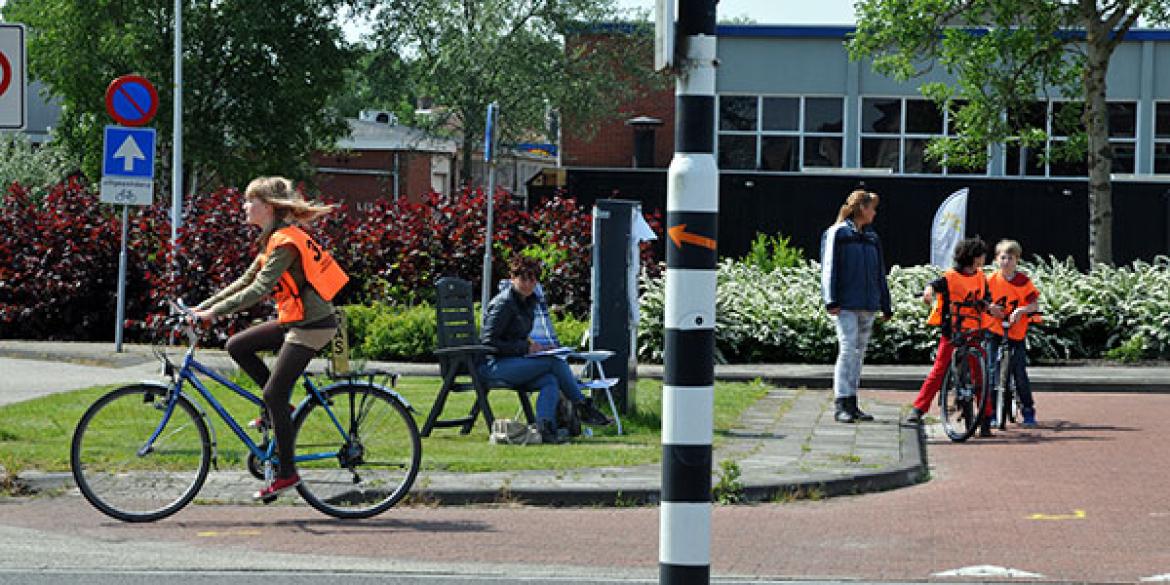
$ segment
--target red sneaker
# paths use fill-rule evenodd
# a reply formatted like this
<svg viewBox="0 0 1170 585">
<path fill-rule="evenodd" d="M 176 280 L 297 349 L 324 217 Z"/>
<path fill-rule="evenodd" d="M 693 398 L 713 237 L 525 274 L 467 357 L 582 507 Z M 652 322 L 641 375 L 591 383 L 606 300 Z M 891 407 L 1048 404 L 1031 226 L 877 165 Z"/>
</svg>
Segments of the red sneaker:
<svg viewBox="0 0 1170 585">
<path fill-rule="evenodd" d="M 272 483 L 261 490 L 253 494 L 254 499 L 261 500 L 275 497 L 280 494 L 290 489 L 294 488 L 302 482 L 298 474 L 288 478 L 276 478 Z"/>
</svg>

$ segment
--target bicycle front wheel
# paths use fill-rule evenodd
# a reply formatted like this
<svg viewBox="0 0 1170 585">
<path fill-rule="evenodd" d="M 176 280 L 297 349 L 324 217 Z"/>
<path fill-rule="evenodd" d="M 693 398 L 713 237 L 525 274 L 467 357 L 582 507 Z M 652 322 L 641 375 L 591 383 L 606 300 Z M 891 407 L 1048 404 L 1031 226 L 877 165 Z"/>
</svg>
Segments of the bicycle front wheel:
<svg viewBox="0 0 1170 585">
<path fill-rule="evenodd" d="M 939 397 L 943 428 L 948 437 L 955 442 L 965 441 L 976 431 L 983 416 L 990 394 L 988 390 L 984 354 L 977 346 L 972 345 L 964 350 L 962 354 L 954 356 L 945 376 Z"/>
<path fill-rule="evenodd" d="M 381 513 L 395 504 L 407 494 L 417 475 L 421 461 L 421 443 L 417 426 L 412 416 L 397 397 L 379 387 L 359 384 L 347 384 L 322 390 L 328 408 L 314 400 L 307 401 L 294 421 L 296 466 L 302 481 L 297 490 L 307 503 L 324 513 L 339 518 L 365 518 Z"/>
<path fill-rule="evenodd" d="M 180 396 L 164 426 L 167 409 L 167 388 L 140 384 L 119 388 L 103 396 L 84 413 L 74 432 L 71 448 L 71 466 L 74 479 L 83 496 L 99 511 L 119 520 L 130 522 L 155 521 L 175 513 L 190 502 L 202 486 L 209 471 L 210 445 L 207 427 L 193 405 L 184 397 Z"/>
</svg>

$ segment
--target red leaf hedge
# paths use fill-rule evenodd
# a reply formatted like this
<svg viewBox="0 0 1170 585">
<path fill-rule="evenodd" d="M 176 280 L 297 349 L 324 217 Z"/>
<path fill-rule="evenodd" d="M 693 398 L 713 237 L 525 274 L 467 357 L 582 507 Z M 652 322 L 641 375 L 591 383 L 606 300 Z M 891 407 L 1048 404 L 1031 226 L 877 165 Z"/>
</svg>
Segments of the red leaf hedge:
<svg viewBox="0 0 1170 585">
<path fill-rule="evenodd" d="M 95 193 L 80 181 L 72 180 L 56 185 L 41 202 L 35 202 L 20 185 L 11 185 L 0 204 L 0 338 L 83 340 L 108 340 L 113 336 L 121 211 L 98 201 Z M 432 192 L 420 203 L 379 201 L 357 210 L 342 204 L 337 212 L 307 230 L 327 246 L 352 278 L 337 300 L 342 303 L 431 301 L 435 279 L 449 274 L 477 283 L 481 280 L 486 198 L 481 190 L 465 190 L 447 198 Z M 126 319 L 139 320 L 164 312 L 165 300 L 179 296 L 195 304 L 240 276 L 254 256 L 255 229 L 243 221 L 243 195 L 237 189 L 223 189 L 189 199 L 179 234 L 178 279 L 172 279 L 169 204 L 130 208 Z M 505 277 L 507 257 L 531 246 L 555 255 L 557 262 L 547 267 L 546 286 L 565 311 L 581 316 L 588 315 L 591 219 L 570 197 L 554 197 L 527 211 L 507 193 L 499 190 L 494 201 L 493 279 Z M 272 310 L 263 305 L 233 318 L 224 331 L 230 333 L 258 318 L 269 318 Z M 644 265 L 656 268 L 648 245 L 643 252 Z M 661 234 L 660 217 L 650 217 L 652 227 Z M 129 331 L 127 339 L 144 338 L 142 332 Z"/>
</svg>

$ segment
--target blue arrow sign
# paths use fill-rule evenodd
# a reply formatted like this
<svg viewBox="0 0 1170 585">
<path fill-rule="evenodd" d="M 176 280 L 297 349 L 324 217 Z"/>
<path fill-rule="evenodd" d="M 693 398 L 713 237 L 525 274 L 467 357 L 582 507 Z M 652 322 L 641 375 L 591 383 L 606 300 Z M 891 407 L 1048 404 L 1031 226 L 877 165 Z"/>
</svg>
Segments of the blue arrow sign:
<svg viewBox="0 0 1170 585">
<path fill-rule="evenodd" d="M 156 131 L 152 128 L 134 128 L 115 126 L 106 126 L 103 153 L 103 177 L 120 177 L 153 180 L 154 171 Z"/>
</svg>

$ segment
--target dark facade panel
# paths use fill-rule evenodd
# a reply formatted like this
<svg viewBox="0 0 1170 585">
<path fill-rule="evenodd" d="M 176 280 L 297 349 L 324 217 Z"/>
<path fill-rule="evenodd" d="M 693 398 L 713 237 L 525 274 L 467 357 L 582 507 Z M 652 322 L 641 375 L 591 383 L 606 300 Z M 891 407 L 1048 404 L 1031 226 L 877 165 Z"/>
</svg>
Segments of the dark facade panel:
<svg viewBox="0 0 1170 585">
<path fill-rule="evenodd" d="M 884 242 L 887 264 L 916 265 L 929 262 L 929 230 L 936 208 L 951 192 L 967 186 L 971 191 L 968 206 L 968 234 L 979 234 L 992 245 L 1001 238 L 1019 239 L 1028 258 L 1036 255 L 1074 258 L 1081 268 L 1088 264 L 1088 200 L 1086 180 L 1009 179 L 941 177 L 739 174 L 724 173 L 720 180 L 719 247 L 720 257 L 743 257 L 758 232 L 790 236 L 791 244 L 804 250 L 806 258 L 819 258 L 820 235 L 834 221 L 842 201 L 861 182 L 881 197 L 875 226 Z M 1170 183 L 1144 182 L 1114 182 L 1113 187 L 1115 261 L 1119 264 L 1151 259 L 1170 250 Z M 645 213 L 666 212 L 666 171 L 607 169 L 569 169 L 567 191 L 588 209 L 597 198 L 626 198 L 641 201 Z M 658 242 L 660 258 L 664 258 L 661 238 Z"/>
</svg>

